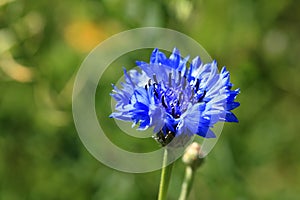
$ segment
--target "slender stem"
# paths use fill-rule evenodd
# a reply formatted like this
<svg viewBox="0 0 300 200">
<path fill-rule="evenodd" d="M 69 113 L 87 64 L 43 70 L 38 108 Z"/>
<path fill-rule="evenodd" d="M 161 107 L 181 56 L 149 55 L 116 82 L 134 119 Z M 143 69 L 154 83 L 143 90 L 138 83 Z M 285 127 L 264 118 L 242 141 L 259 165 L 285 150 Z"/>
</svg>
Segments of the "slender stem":
<svg viewBox="0 0 300 200">
<path fill-rule="evenodd" d="M 195 171 L 194 170 L 191 166 L 187 166 L 185 172 L 185 176 L 184 181 L 182 185 L 181 193 L 179 199 L 180 200 L 186 200 L 191 190 L 194 178 Z"/>
<path fill-rule="evenodd" d="M 169 150 L 165 149 L 163 161 L 163 166 L 161 176 L 160 184 L 159 189 L 158 200 L 166 200 L 168 188 L 170 180 L 173 164 L 174 163 L 172 163 L 167 166 L 168 160 L 168 151 Z"/>
</svg>

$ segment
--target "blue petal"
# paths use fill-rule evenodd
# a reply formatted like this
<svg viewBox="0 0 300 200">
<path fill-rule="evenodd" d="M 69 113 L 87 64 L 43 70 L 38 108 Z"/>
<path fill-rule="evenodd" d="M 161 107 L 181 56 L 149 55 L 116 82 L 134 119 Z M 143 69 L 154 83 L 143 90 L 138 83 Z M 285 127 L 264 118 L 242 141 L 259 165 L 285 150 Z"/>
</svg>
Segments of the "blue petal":
<svg viewBox="0 0 300 200">
<path fill-rule="evenodd" d="M 174 126 L 175 128 L 176 123 L 175 119 L 169 114 L 167 114 L 167 116 L 165 120 L 165 125 L 164 129 L 165 127 L 167 132 L 168 131 L 175 132 Z M 167 133 L 166 131 L 165 135 Z"/>
<path fill-rule="evenodd" d="M 168 60 L 164 53 L 160 52 L 156 47 L 152 53 L 150 59 L 150 64 L 159 64 L 163 65 L 168 66 L 170 65 Z"/>
<path fill-rule="evenodd" d="M 225 121 L 228 122 L 238 122 L 238 120 L 236 116 L 231 112 L 228 111 L 226 114 Z"/>
<path fill-rule="evenodd" d="M 131 117 L 132 117 L 128 112 L 124 112 L 120 113 L 115 112 L 113 113 L 108 117 L 113 118 L 125 121 L 131 121 Z"/>
<path fill-rule="evenodd" d="M 228 72 L 226 68 L 226 66 L 224 66 L 223 68 L 222 66 L 221 72 L 222 74 Z"/>
<path fill-rule="evenodd" d="M 216 138 L 216 136 L 213 132 L 213 131 L 210 130 L 209 127 L 200 127 L 199 126 L 198 131 L 196 134 L 205 138 Z"/>
<path fill-rule="evenodd" d="M 182 61 L 181 59 L 180 62 L 179 66 L 177 70 L 180 72 L 182 72 L 180 73 L 184 75 L 186 70 L 186 64 L 189 59 L 189 56 L 185 57 Z"/>
<path fill-rule="evenodd" d="M 136 90 L 135 90 L 131 100 L 133 104 L 137 102 L 143 103 L 144 105 L 148 105 L 149 103 L 149 101 L 147 93 L 145 90 L 146 89 L 140 88 Z"/>
<path fill-rule="evenodd" d="M 240 89 L 239 88 L 233 91 L 229 91 L 229 96 L 227 98 L 228 101 L 231 102 L 235 100 L 236 96 L 240 93 Z"/>
<path fill-rule="evenodd" d="M 155 48 L 152 53 L 150 57 L 150 63 L 157 63 L 158 61 L 158 53 L 160 51 L 156 48 Z"/>
<path fill-rule="evenodd" d="M 240 107 L 240 103 L 238 102 L 232 102 L 228 104 L 227 103 L 226 109 L 228 110 L 232 110 L 238 107 L 239 105 Z"/>
<path fill-rule="evenodd" d="M 136 113 L 141 112 L 148 111 L 148 106 L 142 103 L 138 102 L 134 104 L 134 108 L 137 109 L 135 111 Z"/>
<path fill-rule="evenodd" d="M 139 66 L 147 65 L 149 64 L 143 61 L 136 61 L 136 65 Z"/>
<path fill-rule="evenodd" d="M 212 130 L 208 129 L 208 130 L 205 136 L 203 137 L 208 138 L 216 138 L 216 136 Z"/>
<path fill-rule="evenodd" d="M 191 66 L 195 69 L 199 69 L 198 68 L 202 63 L 202 62 L 199 56 L 198 56 L 193 59 L 191 64 L 189 65 Z"/>
<path fill-rule="evenodd" d="M 134 88 L 134 83 L 133 83 L 131 78 L 127 72 L 127 71 L 125 67 L 123 67 L 123 71 L 125 76 L 125 79 L 126 83 L 131 84 Z"/>
<path fill-rule="evenodd" d="M 170 63 L 172 68 L 177 69 L 179 65 L 181 59 L 179 50 L 176 48 L 174 48 L 172 53 L 170 57 L 169 58 Z"/>
<path fill-rule="evenodd" d="M 138 129 L 139 130 L 144 130 L 148 128 L 150 123 L 150 118 L 148 117 L 147 116 L 144 120 L 143 119 L 141 123 L 140 121 L 140 125 Z"/>
<path fill-rule="evenodd" d="M 170 66 L 169 60 L 167 58 L 164 53 L 160 52 L 158 54 L 158 63 L 164 66 Z"/>
</svg>

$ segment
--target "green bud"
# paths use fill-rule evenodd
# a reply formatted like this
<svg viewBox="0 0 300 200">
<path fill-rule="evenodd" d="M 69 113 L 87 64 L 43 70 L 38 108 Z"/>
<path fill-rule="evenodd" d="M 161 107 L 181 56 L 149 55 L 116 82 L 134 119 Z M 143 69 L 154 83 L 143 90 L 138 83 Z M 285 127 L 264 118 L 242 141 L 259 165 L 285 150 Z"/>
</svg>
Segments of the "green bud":
<svg viewBox="0 0 300 200">
<path fill-rule="evenodd" d="M 196 169 L 203 163 L 204 159 L 202 155 L 201 154 L 201 145 L 196 142 L 194 142 L 187 147 L 185 152 L 182 158 L 183 163 L 184 163 L 189 166 L 190 166 L 194 169 Z"/>
</svg>

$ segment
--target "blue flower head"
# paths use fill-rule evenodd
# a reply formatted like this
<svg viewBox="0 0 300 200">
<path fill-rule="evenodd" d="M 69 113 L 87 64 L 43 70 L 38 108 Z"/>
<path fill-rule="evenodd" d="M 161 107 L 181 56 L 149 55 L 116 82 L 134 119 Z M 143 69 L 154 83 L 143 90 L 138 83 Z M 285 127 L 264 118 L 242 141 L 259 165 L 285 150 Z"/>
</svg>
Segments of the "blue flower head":
<svg viewBox="0 0 300 200">
<path fill-rule="evenodd" d="M 233 122 L 238 122 L 237 118 L 231 111 L 240 105 L 239 103 L 234 101 L 236 97 L 239 93 L 239 89 L 232 90 L 232 83 L 230 83 L 230 75 L 224 66 L 219 74 L 216 61 L 204 64 L 199 57 L 194 58 L 187 68 L 187 64 L 189 57 L 182 58 L 178 49 L 174 48 L 172 53 L 168 59 L 164 53 L 155 48 L 152 53 L 149 63 L 138 61 L 136 63 L 140 70 L 133 69 L 127 72 L 124 68 L 125 82 L 121 83 L 122 90 L 113 85 L 112 97 L 116 100 L 116 110 L 109 116 L 116 119 L 133 122 L 133 126 L 138 125 L 138 129 L 144 130 L 153 126 L 154 138 L 164 146 L 168 144 L 173 138 L 183 135 L 191 136 L 196 134 L 205 138 L 213 138 L 217 136 L 210 130 L 218 121 Z"/>
</svg>

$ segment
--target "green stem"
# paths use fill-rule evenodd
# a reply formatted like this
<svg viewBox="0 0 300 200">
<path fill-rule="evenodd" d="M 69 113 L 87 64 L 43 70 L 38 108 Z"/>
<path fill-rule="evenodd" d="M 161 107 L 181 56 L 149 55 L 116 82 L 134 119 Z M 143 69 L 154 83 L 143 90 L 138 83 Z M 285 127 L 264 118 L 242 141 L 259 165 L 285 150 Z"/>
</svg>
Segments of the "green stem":
<svg viewBox="0 0 300 200">
<path fill-rule="evenodd" d="M 167 196 L 167 193 L 170 180 L 173 164 L 174 163 L 172 163 L 167 166 L 168 160 L 168 151 L 169 150 L 165 149 L 163 161 L 163 166 L 161 176 L 160 184 L 159 189 L 158 200 L 165 200 Z"/>
<path fill-rule="evenodd" d="M 187 166 L 185 172 L 185 176 L 184 181 L 182 185 L 181 193 L 179 199 L 180 200 L 186 200 L 191 190 L 194 178 L 195 171 L 194 170 L 191 166 Z"/>
</svg>

